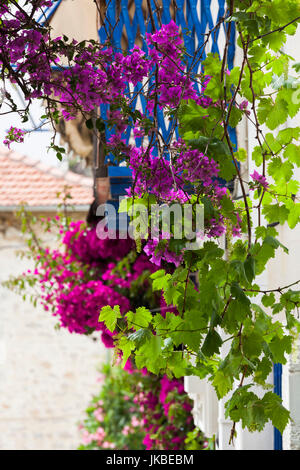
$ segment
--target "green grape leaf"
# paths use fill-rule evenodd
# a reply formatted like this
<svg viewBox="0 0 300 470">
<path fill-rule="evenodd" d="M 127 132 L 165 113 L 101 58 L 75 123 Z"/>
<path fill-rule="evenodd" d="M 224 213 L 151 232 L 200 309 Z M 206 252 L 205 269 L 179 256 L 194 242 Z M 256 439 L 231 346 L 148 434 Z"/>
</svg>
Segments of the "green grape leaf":
<svg viewBox="0 0 300 470">
<path fill-rule="evenodd" d="M 120 307 L 117 305 L 112 308 L 110 306 L 106 306 L 101 309 L 99 317 L 99 322 L 104 322 L 109 331 L 113 332 L 115 330 L 118 318 L 121 318 Z"/>
<path fill-rule="evenodd" d="M 289 353 L 291 352 L 292 344 L 292 337 L 286 335 L 281 338 L 278 336 L 273 337 L 273 338 L 269 344 L 269 347 L 273 357 L 273 361 L 276 363 L 277 362 L 284 364 L 286 363 L 286 360 L 285 353 Z"/>
<path fill-rule="evenodd" d="M 290 413 L 287 409 L 282 406 L 282 399 L 277 395 L 272 392 L 266 393 L 261 401 L 265 408 L 265 412 L 268 417 L 272 422 L 273 426 L 277 428 L 281 433 L 283 432 L 290 419 Z"/>
<path fill-rule="evenodd" d="M 211 329 L 208 333 L 205 338 L 204 342 L 201 349 L 202 352 L 205 356 L 210 357 L 214 355 L 215 353 L 219 353 L 219 350 L 223 342 L 222 339 L 215 329 Z"/>
<path fill-rule="evenodd" d="M 213 385 L 216 391 L 217 395 L 219 399 L 223 398 L 231 389 L 233 384 L 233 377 L 232 377 L 228 374 L 225 373 L 221 370 L 216 371 L 216 372 L 212 381 L 212 385 Z"/>
<path fill-rule="evenodd" d="M 133 342 L 137 348 L 139 348 L 144 344 L 151 338 L 151 334 L 150 330 L 143 328 L 140 329 L 133 333 L 128 336 L 128 340 Z"/>
<path fill-rule="evenodd" d="M 128 326 L 129 328 L 133 327 L 137 330 L 140 328 L 147 328 L 152 319 L 153 318 L 151 313 L 147 308 L 143 307 L 138 307 L 140 308 L 137 308 L 135 313 L 131 311 L 129 311 L 126 315 L 127 320 L 128 322 Z"/>
</svg>

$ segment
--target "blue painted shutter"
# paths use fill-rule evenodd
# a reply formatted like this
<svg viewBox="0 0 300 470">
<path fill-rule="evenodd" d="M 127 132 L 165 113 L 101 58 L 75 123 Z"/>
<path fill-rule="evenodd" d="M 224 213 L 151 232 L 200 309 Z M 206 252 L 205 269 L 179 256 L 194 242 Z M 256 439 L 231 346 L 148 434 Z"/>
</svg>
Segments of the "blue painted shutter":
<svg viewBox="0 0 300 470">
<path fill-rule="evenodd" d="M 274 385 L 274 391 L 278 396 L 282 397 L 282 364 L 278 363 L 275 363 L 273 367 L 273 373 L 274 379 L 273 377 Z M 277 428 L 274 427 L 274 450 L 282 450 L 282 436 L 280 432 Z"/>
</svg>

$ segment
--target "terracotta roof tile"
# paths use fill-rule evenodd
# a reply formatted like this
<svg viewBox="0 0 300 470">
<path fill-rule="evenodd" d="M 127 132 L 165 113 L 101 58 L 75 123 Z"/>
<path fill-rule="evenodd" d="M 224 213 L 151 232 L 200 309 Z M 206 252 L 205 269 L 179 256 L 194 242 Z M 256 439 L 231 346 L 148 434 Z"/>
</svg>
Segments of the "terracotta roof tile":
<svg viewBox="0 0 300 470">
<path fill-rule="evenodd" d="M 85 177 L 68 171 L 64 173 L 62 170 L 48 166 L 42 162 L 25 157 L 15 152 L 8 151 L 8 150 L 0 147 L 0 208 L 5 208 L 14 207 L 24 203 L 31 207 L 38 207 L 55 206 L 62 202 L 62 197 L 58 198 L 57 193 L 63 193 L 64 187 L 68 186 L 68 191 L 71 195 L 70 204 L 75 205 L 89 205 L 93 199 L 93 183 L 92 178 Z"/>
</svg>

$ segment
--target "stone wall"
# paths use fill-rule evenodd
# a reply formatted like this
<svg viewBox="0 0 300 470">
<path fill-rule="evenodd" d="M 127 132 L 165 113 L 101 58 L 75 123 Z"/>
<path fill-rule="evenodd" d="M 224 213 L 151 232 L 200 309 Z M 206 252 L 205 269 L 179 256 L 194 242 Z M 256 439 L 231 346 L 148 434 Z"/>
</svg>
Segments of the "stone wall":
<svg viewBox="0 0 300 470">
<path fill-rule="evenodd" d="M 93 393 L 98 392 L 100 386 L 97 382 L 98 373 L 96 368 L 106 360 L 107 353 L 100 342 L 94 342 L 89 338 L 53 328 L 58 321 L 40 307 L 35 308 L 28 302 L 24 302 L 20 296 L 0 286 L 0 450 L 16 449 L 21 450 L 67 450 L 76 449 L 80 441 L 77 423 L 84 417 L 84 411 Z M 11 228 L 4 234 L 0 235 L 0 283 L 11 275 L 16 275 L 30 268 L 27 260 L 19 260 L 15 254 L 16 249 L 21 249 L 24 245 L 19 232 Z"/>
</svg>

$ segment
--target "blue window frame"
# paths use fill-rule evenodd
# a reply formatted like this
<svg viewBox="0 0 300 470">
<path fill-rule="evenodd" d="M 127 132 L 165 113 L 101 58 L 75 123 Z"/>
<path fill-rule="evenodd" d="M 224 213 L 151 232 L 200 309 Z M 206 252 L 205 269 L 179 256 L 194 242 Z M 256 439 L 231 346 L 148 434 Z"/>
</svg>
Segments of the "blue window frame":
<svg viewBox="0 0 300 470">
<path fill-rule="evenodd" d="M 177 9 L 171 14 L 170 8 L 171 0 L 162 0 L 162 6 L 159 19 L 154 1 L 150 0 L 155 26 L 159 29 L 159 20 L 165 25 L 173 19 L 181 28 L 186 49 L 191 56 L 195 54 L 198 44 L 203 43 L 203 39 L 206 32 L 214 27 L 225 14 L 225 0 L 220 0 L 213 2 L 209 0 L 176 0 Z M 143 0 L 135 0 L 135 11 L 131 20 L 128 10 L 128 0 L 110 0 L 108 4 L 105 22 L 98 31 L 100 40 L 103 44 L 107 38 L 107 32 L 113 31 L 110 38 L 114 47 L 120 50 L 123 32 L 125 30 L 127 36 L 128 50 L 132 48 L 139 33 L 142 40 L 142 49 L 147 53 L 147 46 L 145 40 L 145 33 L 152 30 L 150 18 L 146 18 L 143 9 Z M 122 166 L 117 166 L 112 170 L 108 169 L 108 177 L 113 171 L 113 177 L 111 181 L 112 195 L 125 195 L 125 189 L 128 185 L 128 169 Z M 233 23 L 231 29 L 230 42 L 228 50 L 228 68 L 233 69 L 235 50 L 235 28 Z M 63 0 L 57 0 L 52 7 L 45 9 L 39 20 L 43 24 L 50 20 Z M 169 132 L 172 127 L 172 121 L 167 128 L 162 109 L 158 109 L 158 124 L 166 141 Z M 219 53 L 220 29 L 218 28 L 215 33 L 211 35 L 210 52 Z M 236 129 L 229 130 L 231 140 L 237 149 Z M 102 116 L 106 115 L 108 105 L 101 105 L 100 110 Z M 106 129 L 105 135 L 107 141 L 112 134 L 113 130 Z M 124 139 L 129 143 L 130 133 L 130 128 L 124 134 Z M 225 35 L 229 23 L 224 22 L 221 27 Z M 141 96 L 141 104 L 144 113 L 146 106 L 146 101 Z M 202 64 L 193 67 L 192 72 L 197 73 Z M 206 59 L 207 47 L 205 51 L 201 51 L 202 59 Z M 135 91 L 139 90 L 142 84 L 137 84 Z M 136 144 L 139 146 L 140 140 L 136 138 Z M 120 7 L 119 12 L 117 15 L 117 7 L 120 3 Z M 136 108 L 137 100 L 133 104 L 133 108 Z M 192 57 L 188 59 L 191 65 Z"/>
<path fill-rule="evenodd" d="M 276 363 L 273 367 L 273 372 L 274 380 L 273 378 L 274 386 L 274 391 L 278 396 L 282 397 L 282 364 Z M 282 436 L 280 432 L 277 428 L 274 427 L 274 450 L 282 450 Z"/>
</svg>

